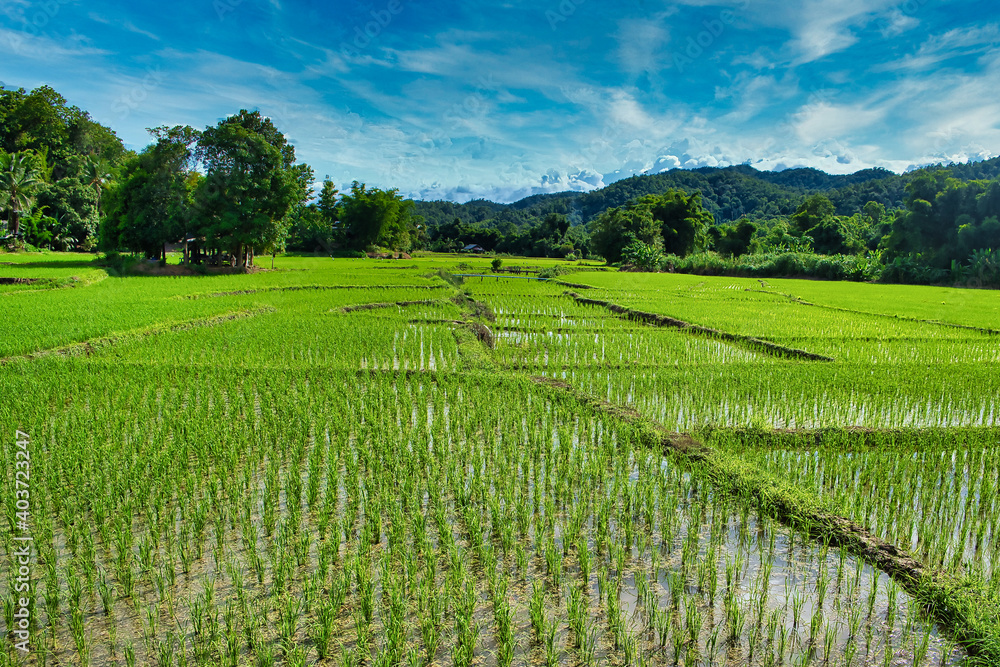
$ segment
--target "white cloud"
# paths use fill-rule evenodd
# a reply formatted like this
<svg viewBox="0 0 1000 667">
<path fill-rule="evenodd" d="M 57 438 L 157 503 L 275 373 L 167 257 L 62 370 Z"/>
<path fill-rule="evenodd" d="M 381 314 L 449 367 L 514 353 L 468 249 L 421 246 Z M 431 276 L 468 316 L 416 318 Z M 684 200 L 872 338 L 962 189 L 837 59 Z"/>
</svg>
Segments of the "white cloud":
<svg viewBox="0 0 1000 667">
<path fill-rule="evenodd" d="M 960 58 L 963 64 L 970 63 L 973 55 L 993 52 L 1000 41 L 1000 26 L 995 23 L 985 25 L 954 29 L 939 35 L 932 36 L 921 45 L 917 52 L 896 61 L 876 66 L 874 71 L 928 71 L 953 58 Z"/>
<path fill-rule="evenodd" d="M 724 5 L 751 16 L 756 26 L 774 26 L 788 31 L 793 36 L 786 46 L 788 53 L 784 59 L 793 64 L 802 64 L 812 62 L 842 51 L 857 43 L 860 30 L 898 8 L 901 0 L 802 0 L 796 3 L 785 0 L 735 0 L 725 3 L 714 0 L 676 0 L 682 4 L 697 6 Z M 768 59 L 759 55 L 755 59 L 759 65 L 767 65 Z"/>
<path fill-rule="evenodd" d="M 866 108 L 861 105 L 838 105 L 823 102 L 806 106 L 797 113 L 793 124 L 796 133 L 803 142 L 814 143 L 831 138 L 842 138 L 854 135 L 869 128 L 884 118 L 889 111 L 885 108 Z"/>
<path fill-rule="evenodd" d="M 890 38 L 895 37 L 919 25 L 919 20 L 913 16 L 905 13 L 898 9 L 889 12 L 884 19 L 884 24 L 880 32 L 884 38 Z"/>
<path fill-rule="evenodd" d="M 96 12 L 89 12 L 88 17 L 93 21 L 101 24 L 119 27 L 129 32 L 144 36 L 155 41 L 160 41 L 160 37 L 153 33 L 140 28 L 128 19 L 119 19 L 113 20 Z"/>
<path fill-rule="evenodd" d="M 663 48 L 669 39 L 669 33 L 664 24 L 665 15 L 657 15 L 650 18 L 634 18 L 620 19 L 615 35 L 618 45 L 615 57 L 625 72 L 633 76 L 659 71 L 659 62 L 663 59 Z"/>
<path fill-rule="evenodd" d="M 91 46 L 84 36 L 74 34 L 61 38 L 26 30 L 12 30 L 0 26 L 0 53 L 8 55 L 6 66 L 12 66 L 11 58 L 20 58 L 36 63 L 48 63 L 52 64 L 71 59 L 109 55 L 109 51 Z"/>
</svg>

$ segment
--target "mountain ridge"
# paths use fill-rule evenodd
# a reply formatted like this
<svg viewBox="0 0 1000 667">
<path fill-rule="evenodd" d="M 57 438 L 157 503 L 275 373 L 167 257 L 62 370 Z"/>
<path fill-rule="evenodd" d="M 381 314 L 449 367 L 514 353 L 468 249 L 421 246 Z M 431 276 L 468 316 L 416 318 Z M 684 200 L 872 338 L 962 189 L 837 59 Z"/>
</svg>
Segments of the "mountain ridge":
<svg viewBox="0 0 1000 667">
<path fill-rule="evenodd" d="M 681 189 L 688 193 L 701 192 L 705 207 L 714 215 L 717 224 L 729 223 L 744 217 L 763 219 L 792 214 L 804 198 L 814 194 L 825 194 L 831 199 L 839 215 L 850 215 L 869 201 L 876 201 L 890 209 L 901 208 L 906 185 L 921 172 L 944 170 L 952 177 L 965 181 L 1000 177 L 1000 157 L 981 161 L 931 165 L 900 174 L 881 168 L 871 168 L 844 175 L 830 174 L 814 168 L 798 168 L 779 171 L 760 171 L 746 164 L 723 167 L 677 168 L 657 174 L 643 174 L 621 179 L 602 188 L 588 192 L 567 191 L 532 195 L 507 205 L 479 198 L 462 204 L 445 200 L 414 200 L 417 213 L 423 216 L 429 226 L 449 223 L 458 217 L 465 222 L 500 225 L 507 223 L 517 226 L 552 212 L 567 214 L 573 225 L 586 224 L 606 209 L 624 205 L 633 199 L 648 194 L 661 194 L 671 189 Z"/>
</svg>

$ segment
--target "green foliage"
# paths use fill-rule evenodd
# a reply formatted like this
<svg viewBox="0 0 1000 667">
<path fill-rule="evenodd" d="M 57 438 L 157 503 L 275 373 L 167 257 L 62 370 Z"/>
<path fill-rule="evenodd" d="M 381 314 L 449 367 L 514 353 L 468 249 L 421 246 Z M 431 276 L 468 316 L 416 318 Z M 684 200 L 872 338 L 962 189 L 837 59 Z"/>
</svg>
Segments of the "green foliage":
<svg viewBox="0 0 1000 667">
<path fill-rule="evenodd" d="M 960 269 L 965 262 L 978 281 L 991 281 L 989 270 L 981 271 L 976 268 L 978 253 L 1000 249 L 1000 181 L 963 181 L 950 177 L 946 170 L 922 172 L 908 184 L 906 191 L 906 210 L 892 221 L 891 230 L 884 240 L 887 260 L 887 277 L 912 282 L 936 282 L 950 275 L 958 280 L 965 277 Z"/>
<path fill-rule="evenodd" d="M 812 238 L 808 236 L 800 236 L 792 234 L 788 223 L 783 220 L 777 220 L 769 227 L 763 235 L 759 233 L 751 242 L 752 253 L 759 254 L 794 252 L 808 253 L 812 252 Z"/>
<path fill-rule="evenodd" d="M 8 233 L 13 236 L 18 237 L 21 216 L 30 212 L 35 202 L 34 196 L 43 184 L 33 154 L 26 152 L 0 154 L 0 213 L 6 214 Z"/>
<path fill-rule="evenodd" d="M 67 104 L 65 99 L 50 87 L 42 86 L 29 92 L 22 89 L 0 91 L 0 158 L 7 154 L 30 156 L 34 169 L 35 182 L 30 195 L 32 205 L 45 206 L 47 216 L 57 220 L 54 224 L 47 221 L 43 224 L 36 218 L 31 222 L 36 238 L 47 245 L 57 239 L 58 247 L 75 248 L 91 247 L 98 228 L 101 189 L 108 181 L 115 166 L 129 154 L 113 131 L 93 121 L 87 113 Z M 17 211 L 8 211 L 9 231 L 16 232 L 21 214 L 30 214 L 31 207 L 22 199 Z M 11 203 L 8 196 L 6 203 L 0 197 L 0 212 Z"/>
<path fill-rule="evenodd" d="M 286 217 L 294 205 L 301 200 L 304 181 L 308 175 L 294 168 L 294 149 L 268 119 L 255 112 L 242 111 L 205 130 L 198 143 L 198 152 L 207 170 L 206 178 L 195 194 L 199 223 L 205 235 L 216 240 L 217 246 L 230 251 L 242 267 L 251 263 L 253 248 L 267 252 L 284 242 L 289 222 Z"/>
<path fill-rule="evenodd" d="M 664 260 L 664 255 L 660 250 L 653 246 L 638 240 L 634 240 L 622 250 L 621 257 L 622 264 L 630 266 L 643 271 L 657 271 Z"/>
<path fill-rule="evenodd" d="M 623 208 L 612 208 L 601 214 L 592 225 L 592 244 L 596 253 L 604 258 L 610 263 L 619 263 L 622 259 L 622 253 L 625 247 L 636 241 L 655 247 L 662 244 L 661 227 L 653 217 L 650 207 L 646 205 L 630 206 Z"/>
<path fill-rule="evenodd" d="M 813 229 L 832 218 L 835 213 L 835 209 L 829 198 L 823 195 L 814 195 L 804 201 L 790 218 L 794 230 L 800 235 L 808 234 Z"/>
<path fill-rule="evenodd" d="M 192 190 L 201 180 L 188 178 L 192 166 L 194 145 L 200 135 L 190 127 L 160 128 L 150 131 L 158 140 L 122 165 L 117 181 L 111 186 L 106 200 L 106 218 L 101 234 L 103 248 L 107 250 L 125 249 L 158 258 L 162 255 L 165 244 L 173 242 L 194 230 Z"/>
<path fill-rule="evenodd" d="M 648 195 L 637 200 L 639 206 L 648 206 L 654 219 L 661 225 L 662 245 L 665 252 L 682 256 L 704 247 L 707 241 L 707 230 L 714 220 L 712 214 L 703 208 L 700 192 L 688 195 L 678 190 L 671 190 L 659 196 Z"/>
<path fill-rule="evenodd" d="M 95 189 L 77 177 L 66 177 L 53 183 L 46 183 L 39 190 L 37 198 L 38 204 L 45 207 L 49 215 L 59 221 L 60 235 L 71 239 L 70 245 L 75 246 L 95 237 L 98 232 L 98 207 L 99 195 Z"/>
<path fill-rule="evenodd" d="M 376 188 L 368 189 L 364 184 L 354 181 L 350 193 L 343 196 L 339 205 L 341 227 L 337 230 L 339 240 L 347 247 L 357 250 L 365 250 L 375 246 L 405 251 L 412 249 L 420 237 L 420 220 L 414 216 L 412 202 L 404 201 L 396 189 L 384 190 Z"/>
<path fill-rule="evenodd" d="M 709 228 L 708 233 L 712 247 L 721 254 L 738 257 L 751 251 L 753 240 L 759 229 L 758 225 L 747 218 L 741 218 L 737 223 Z"/>
<path fill-rule="evenodd" d="M 23 89 L 9 90 L 0 90 L 0 149 L 10 153 L 28 150 L 47 153 L 58 171 L 71 156 L 92 155 L 112 163 L 118 163 L 127 153 L 114 131 L 93 121 L 87 113 L 74 106 L 68 106 L 65 98 L 48 86 L 42 86 L 29 92 Z"/>
<path fill-rule="evenodd" d="M 695 254 L 685 257 L 669 256 L 663 261 L 673 272 L 703 275 L 718 275 L 760 277 L 806 277 L 830 280 L 868 281 L 881 278 L 883 269 L 880 256 L 876 253 L 867 256 L 853 255 L 835 255 L 825 256 L 812 253 L 785 252 L 747 254 L 740 256 L 724 257 L 713 252 Z"/>
<path fill-rule="evenodd" d="M 664 249 L 673 253 L 683 255 L 705 245 L 708 239 L 707 230 L 712 220 L 711 215 L 702 208 L 699 194 L 686 195 L 683 191 L 669 191 L 661 196 L 648 195 L 636 200 L 623 209 L 615 208 L 607 211 L 599 216 L 593 226 L 592 242 L 596 251 L 612 264 L 622 261 L 625 248 L 637 240 L 655 250 Z"/>
</svg>

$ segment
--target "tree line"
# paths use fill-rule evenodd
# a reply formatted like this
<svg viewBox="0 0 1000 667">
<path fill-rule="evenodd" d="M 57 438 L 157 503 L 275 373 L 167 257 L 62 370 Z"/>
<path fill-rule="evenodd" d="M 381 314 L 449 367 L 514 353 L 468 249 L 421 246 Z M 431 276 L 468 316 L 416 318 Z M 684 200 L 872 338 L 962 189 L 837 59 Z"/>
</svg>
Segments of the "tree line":
<svg viewBox="0 0 1000 667">
<path fill-rule="evenodd" d="M 976 163 L 927 168 L 900 175 L 879 168 L 837 177 L 810 168 L 761 173 L 746 165 L 630 177 L 593 192 L 537 195 L 512 204 L 408 201 L 395 189 L 370 188 L 356 181 L 342 193 L 328 176 L 318 184 L 312 167 L 297 160 L 294 148 L 272 121 L 256 111 L 242 110 L 209 127 L 174 126 L 150 128 L 151 143 L 139 152 L 127 150 L 115 133 L 45 86 L 31 91 L 0 89 L 0 212 L 6 245 L 28 244 L 62 250 L 126 251 L 162 259 L 173 243 L 182 243 L 185 261 L 253 265 L 254 256 L 292 250 L 359 253 L 375 249 L 457 251 L 470 244 L 501 254 L 575 259 L 596 257 L 647 269 L 675 266 L 677 259 L 707 253 L 730 258 L 786 253 L 867 258 L 880 266 L 885 279 L 929 282 L 1000 273 L 1000 158 Z"/>
<path fill-rule="evenodd" d="M 113 131 L 98 124 L 48 87 L 34 90 L 0 90 L 0 210 L 6 230 L 4 240 L 8 247 L 27 244 L 65 250 L 127 251 L 165 260 L 168 245 L 182 243 L 185 262 L 229 263 L 241 267 L 251 266 L 255 255 L 281 252 L 289 248 L 358 251 L 377 246 L 406 250 L 423 245 L 423 227 L 412 202 L 403 200 L 396 189 L 378 189 L 356 182 L 343 194 L 328 177 L 314 197 L 315 174 L 309 165 L 297 162 L 294 148 L 268 118 L 255 111 L 242 110 L 212 126 L 200 130 L 189 126 L 150 128 L 152 143 L 138 153 L 126 149 Z"/>
</svg>

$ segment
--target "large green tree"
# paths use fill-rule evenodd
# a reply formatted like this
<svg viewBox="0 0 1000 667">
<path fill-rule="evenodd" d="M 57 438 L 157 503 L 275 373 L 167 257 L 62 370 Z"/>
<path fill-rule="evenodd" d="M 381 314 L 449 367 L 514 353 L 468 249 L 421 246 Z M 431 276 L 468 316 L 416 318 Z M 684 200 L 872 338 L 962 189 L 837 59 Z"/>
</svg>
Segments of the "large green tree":
<svg viewBox="0 0 1000 667">
<path fill-rule="evenodd" d="M 921 265 L 942 270 L 949 269 L 955 262 L 962 263 L 978 252 L 997 250 L 1000 246 L 1000 228 L 996 222 L 1000 213 L 1000 181 L 963 181 L 950 177 L 946 170 L 922 171 L 906 186 L 905 211 L 895 217 L 890 232 L 883 241 L 887 259 L 911 261 Z"/>
<path fill-rule="evenodd" d="M 721 254 L 738 257 L 751 252 L 753 240 L 760 227 L 746 217 L 733 224 L 713 227 L 709 230 L 709 234 L 713 241 L 714 248 Z"/>
<path fill-rule="evenodd" d="M 108 195 L 107 215 L 101 231 L 102 245 L 107 249 L 125 249 L 143 253 L 149 257 L 165 257 L 165 245 L 189 233 L 192 225 L 191 174 L 194 164 L 194 146 L 200 134 L 188 126 L 177 126 L 172 128 L 156 128 L 149 131 L 158 140 L 123 165 L 118 181 L 112 186 Z"/>
<path fill-rule="evenodd" d="M 658 249 L 662 247 L 661 225 L 654 219 L 649 206 L 630 206 L 607 209 L 591 224 L 592 229 L 591 244 L 595 252 L 611 264 L 621 262 L 623 249 L 636 241 L 640 241 L 651 247 Z"/>
<path fill-rule="evenodd" d="M 197 192 L 198 214 L 205 233 L 230 252 L 240 266 L 252 266 L 254 249 L 267 250 L 275 247 L 287 237 L 288 214 L 298 196 L 301 174 L 294 169 L 295 150 L 269 120 L 256 111 L 242 111 L 205 130 L 199 143 L 199 155 L 206 169 L 206 179 Z"/>
<path fill-rule="evenodd" d="M 833 204 L 827 196 L 820 194 L 806 198 L 790 218 L 792 225 L 792 230 L 800 235 L 808 235 L 809 231 L 829 221 L 835 214 L 836 210 Z"/>
<path fill-rule="evenodd" d="M 377 188 L 367 189 L 365 184 L 353 181 L 350 193 L 344 195 L 340 202 L 340 218 L 339 241 L 347 247 L 358 250 L 365 250 L 374 245 L 405 251 L 412 249 L 420 234 L 419 221 L 413 214 L 413 202 L 403 200 L 396 189 L 382 190 Z"/>
<path fill-rule="evenodd" d="M 703 207 L 701 195 L 698 191 L 689 195 L 680 190 L 671 190 L 661 195 L 647 195 L 638 200 L 638 206 L 648 206 L 655 221 L 660 225 L 664 252 L 684 256 L 696 250 L 704 248 L 707 243 L 707 231 L 714 221 L 713 215 Z"/>
</svg>

